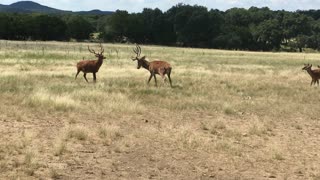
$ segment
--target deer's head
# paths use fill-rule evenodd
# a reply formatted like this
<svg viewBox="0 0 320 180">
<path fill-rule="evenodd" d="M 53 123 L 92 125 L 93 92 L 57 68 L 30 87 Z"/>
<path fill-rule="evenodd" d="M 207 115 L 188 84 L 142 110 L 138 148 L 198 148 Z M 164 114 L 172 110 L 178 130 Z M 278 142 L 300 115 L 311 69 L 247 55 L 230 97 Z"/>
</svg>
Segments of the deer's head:
<svg viewBox="0 0 320 180">
<path fill-rule="evenodd" d="M 311 69 L 312 65 L 313 64 L 304 64 L 304 68 L 303 66 L 302 70 L 306 70 Z"/>
<path fill-rule="evenodd" d="M 136 48 L 133 49 L 133 50 L 136 55 L 136 57 L 132 57 L 132 60 L 135 61 L 137 60 L 137 69 L 140 69 L 143 64 L 144 63 L 145 63 L 146 56 L 140 57 L 141 52 L 141 48 L 140 46 L 136 44 Z"/>
<path fill-rule="evenodd" d="M 104 50 L 101 43 L 100 44 L 100 52 L 96 53 L 92 48 L 91 50 L 88 44 L 88 49 L 90 53 L 92 53 L 100 60 L 106 59 L 107 58 L 103 55 L 104 51 Z"/>
</svg>

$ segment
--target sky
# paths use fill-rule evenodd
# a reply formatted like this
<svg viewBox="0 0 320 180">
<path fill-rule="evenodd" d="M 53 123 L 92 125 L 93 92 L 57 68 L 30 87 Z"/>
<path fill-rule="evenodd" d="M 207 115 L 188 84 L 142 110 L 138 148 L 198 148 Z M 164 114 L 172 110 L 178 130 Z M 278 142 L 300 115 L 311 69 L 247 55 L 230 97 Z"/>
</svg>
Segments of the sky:
<svg viewBox="0 0 320 180">
<path fill-rule="evenodd" d="M 35 2 L 51 7 L 59 9 L 66 10 L 78 11 L 87 10 L 98 9 L 106 11 L 114 11 L 118 9 L 127 11 L 131 13 L 134 12 L 141 12 L 145 8 L 158 8 L 164 11 L 179 3 L 194 5 L 199 5 L 207 7 L 209 9 L 218 9 L 224 11 L 231 8 L 235 7 L 244 8 L 250 8 L 251 6 L 260 7 L 268 7 L 273 10 L 282 10 L 282 9 L 290 11 L 303 10 L 316 9 L 320 9 L 320 0 L 32 0 Z M 17 0 L 0 0 L 0 4 L 8 5 L 12 3 L 19 1 Z"/>
</svg>

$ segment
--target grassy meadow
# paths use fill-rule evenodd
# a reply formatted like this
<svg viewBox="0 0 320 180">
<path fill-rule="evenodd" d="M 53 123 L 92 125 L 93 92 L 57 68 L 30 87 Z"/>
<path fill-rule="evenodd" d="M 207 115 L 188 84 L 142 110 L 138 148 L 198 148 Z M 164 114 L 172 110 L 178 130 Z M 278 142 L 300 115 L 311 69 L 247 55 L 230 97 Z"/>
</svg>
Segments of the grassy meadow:
<svg viewBox="0 0 320 180">
<path fill-rule="evenodd" d="M 311 78 L 302 68 L 304 63 L 320 64 L 320 53 L 271 53 L 146 46 L 142 45 L 142 55 L 146 55 L 148 59 L 159 59 L 168 61 L 173 67 L 171 76 L 173 83 L 173 89 L 157 75 L 158 87 L 154 86 L 154 79 L 147 85 L 149 74 L 145 69 L 136 69 L 136 63 L 131 60 L 133 45 L 103 44 L 106 58 L 97 75 L 97 83 L 92 83 L 92 74 L 87 75 L 90 84 L 84 80 L 81 72 L 75 81 L 76 63 L 83 59 L 96 59 L 87 49 L 88 43 L 30 42 L 0 41 L 0 179 L 271 179 L 320 179 L 320 115 L 320 87 L 310 87 Z M 98 44 L 90 43 L 90 47 L 98 50 Z"/>
</svg>

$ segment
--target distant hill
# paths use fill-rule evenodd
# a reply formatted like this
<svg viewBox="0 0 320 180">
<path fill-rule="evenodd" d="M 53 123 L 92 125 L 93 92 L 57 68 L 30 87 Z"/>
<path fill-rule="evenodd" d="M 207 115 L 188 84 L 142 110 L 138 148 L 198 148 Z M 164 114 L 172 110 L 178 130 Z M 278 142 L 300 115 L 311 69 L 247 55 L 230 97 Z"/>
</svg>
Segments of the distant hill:
<svg viewBox="0 0 320 180">
<path fill-rule="evenodd" d="M 30 11 L 23 9 L 17 9 L 13 7 L 11 7 L 7 5 L 1 5 L 0 3 L 0 12 L 17 12 L 26 13 L 30 13 Z"/>
<path fill-rule="evenodd" d="M 112 11 L 90 10 L 92 11 L 81 11 L 77 12 L 61 10 L 53 8 L 36 3 L 32 1 L 21 1 L 8 5 L 4 5 L 0 4 L 0 12 L 4 12 L 21 13 L 35 13 L 54 14 L 60 14 L 73 13 L 77 14 L 94 15 L 108 15 L 113 13 Z"/>
<path fill-rule="evenodd" d="M 74 13 L 82 14 L 86 14 L 99 15 L 105 15 L 112 14 L 115 12 L 109 11 L 103 11 L 95 9 L 96 10 L 86 11 L 79 11 Z"/>
</svg>

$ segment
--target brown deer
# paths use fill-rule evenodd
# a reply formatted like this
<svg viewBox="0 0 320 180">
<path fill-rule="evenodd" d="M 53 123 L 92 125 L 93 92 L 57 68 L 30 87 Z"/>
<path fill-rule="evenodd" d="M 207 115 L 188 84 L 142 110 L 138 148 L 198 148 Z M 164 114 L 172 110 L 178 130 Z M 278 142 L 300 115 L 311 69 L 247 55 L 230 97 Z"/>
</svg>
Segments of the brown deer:
<svg viewBox="0 0 320 180">
<path fill-rule="evenodd" d="M 310 86 L 312 86 L 312 84 L 316 84 L 316 82 L 319 87 L 320 72 L 320 69 L 316 69 L 312 70 L 312 68 L 311 70 L 312 64 L 304 64 L 304 68 L 303 66 L 302 70 L 306 70 L 311 77 L 312 79 Z"/>
<path fill-rule="evenodd" d="M 100 44 L 100 48 L 101 48 L 100 52 L 97 53 L 88 46 L 88 48 L 89 52 L 94 54 L 98 59 L 99 60 L 83 60 L 77 63 L 77 73 L 75 77 L 75 80 L 77 77 L 81 70 L 84 74 L 83 76 L 86 81 L 88 82 L 87 77 L 86 79 L 86 74 L 89 73 L 93 73 L 93 79 L 95 83 L 96 81 L 96 73 L 97 73 L 105 58 L 103 55 L 104 51 L 104 50 L 101 43 Z"/>
<path fill-rule="evenodd" d="M 170 64 L 168 62 L 164 61 L 152 61 L 150 62 L 146 60 L 146 56 L 140 57 L 141 51 L 141 47 L 138 45 L 135 46 L 137 47 L 133 49 L 133 50 L 136 55 L 136 57 L 132 57 L 133 62 L 134 61 L 137 60 L 137 69 L 139 69 L 142 67 L 149 71 L 150 72 L 150 76 L 148 81 L 148 85 L 153 76 L 154 78 L 156 87 L 157 85 L 156 74 L 158 74 L 164 79 L 165 79 L 165 75 L 167 75 L 170 83 L 171 88 L 172 87 L 172 83 L 170 75 L 171 73 L 172 68 Z"/>
</svg>

